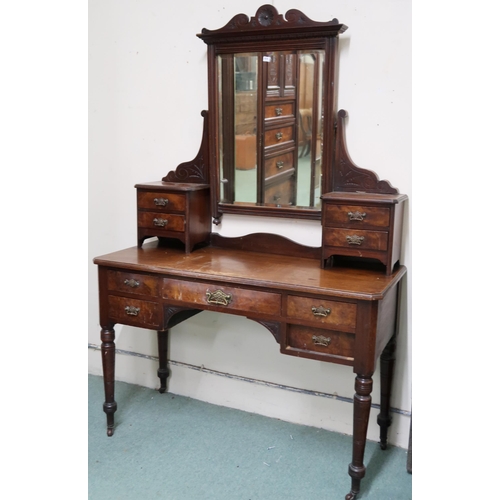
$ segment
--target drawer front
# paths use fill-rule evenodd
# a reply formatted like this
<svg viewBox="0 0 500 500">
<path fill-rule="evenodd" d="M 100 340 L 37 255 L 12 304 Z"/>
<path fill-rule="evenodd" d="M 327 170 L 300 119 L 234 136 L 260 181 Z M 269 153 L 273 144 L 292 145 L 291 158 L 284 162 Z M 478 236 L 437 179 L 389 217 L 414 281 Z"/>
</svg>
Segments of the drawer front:
<svg viewBox="0 0 500 500">
<path fill-rule="evenodd" d="M 325 207 L 325 220 L 324 225 L 336 227 L 340 225 L 354 227 L 370 226 L 384 228 L 388 228 L 390 224 L 390 209 L 386 208 L 366 206 L 347 205 L 327 204 Z"/>
<path fill-rule="evenodd" d="M 178 211 L 184 212 L 186 208 L 186 194 L 173 193 L 151 192 L 139 190 L 137 196 L 138 196 L 137 201 L 138 208 L 142 209 L 151 210 Z"/>
<path fill-rule="evenodd" d="M 342 331 L 351 332 L 355 332 L 356 324 L 356 312 L 357 308 L 356 304 L 305 297 L 295 296 L 288 296 L 287 301 L 287 318 L 306 321 L 321 324 L 328 325 Z"/>
<path fill-rule="evenodd" d="M 294 193 L 295 183 L 294 178 L 289 178 L 283 182 L 266 188 L 265 193 L 264 203 L 269 204 L 284 205 L 288 205 L 293 203 L 294 197 Z"/>
<path fill-rule="evenodd" d="M 353 334 L 349 333 L 325 330 L 316 328 L 297 325 L 288 325 L 287 340 L 287 347 L 297 349 L 330 355 L 353 359 L 355 338 Z"/>
<path fill-rule="evenodd" d="M 265 160 L 265 179 L 269 178 L 281 173 L 292 169 L 294 165 L 294 157 L 292 152 L 284 154 Z"/>
<path fill-rule="evenodd" d="M 116 271 L 109 270 L 107 275 L 108 277 L 108 287 L 109 291 L 122 292 L 139 295 L 155 297 L 159 296 L 159 281 L 157 277 L 142 274 Z"/>
<path fill-rule="evenodd" d="M 288 142 L 293 141 L 294 137 L 293 132 L 295 127 L 291 126 L 286 127 L 282 127 L 266 131 L 265 134 L 265 147 L 271 147 Z"/>
<path fill-rule="evenodd" d="M 373 231 L 349 229 L 342 229 L 336 228 L 331 230 L 324 229 L 323 234 L 323 242 L 328 246 L 333 246 L 347 248 L 371 250 L 386 251 L 388 247 L 388 233 L 381 231 Z"/>
<path fill-rule="evenodd" d="M 189 304 L 203 306 L 211 306 L 230 311 L 232 310 L 237 311 L 275 315 L 281 315 L 281 295 L 277 293 L 264 292 L 230 287 L 171 279 L 165 279 L 163 286 L 163 298 L 178 301 Z"/>
<path fill-rule="evenodd" d="M 290 118 L 294 116 L 294 108 L 293 103 L 276 103 L 272 104 L 265 105 L 265 119 L 267 120 L 279 118 Z"/>
<path fill-rule="evenodd" d="M 177 215 L 164 213 L 146 212 L 138 212 L 138 226 L 142 228 L 154 229 L 157 231 L 169 231 L 184 232 L 185 228 L 185 217 L 181 215 Z"/>
<path fill-rule="evenodd" d="M 110 295 L 109 298 L 109 317 L 117 323 L 144 327 L 159 328 L 160 324 L 160 318 L 161 306 L 155 302 Z"/>
</svg>

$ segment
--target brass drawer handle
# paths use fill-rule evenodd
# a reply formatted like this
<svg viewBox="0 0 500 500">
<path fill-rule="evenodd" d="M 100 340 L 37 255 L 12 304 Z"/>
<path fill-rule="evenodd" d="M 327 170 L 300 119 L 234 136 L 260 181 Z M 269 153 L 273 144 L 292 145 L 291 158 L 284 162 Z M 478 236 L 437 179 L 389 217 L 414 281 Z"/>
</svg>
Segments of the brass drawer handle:
<svg viewBox="0 0 500 500">
<path fill-rule="evenodd" d="M 124 284 L 132 288 L 138 287 L 140 284 L 140 282 L 134 279 L 125 279 L 124 282 Z"/>
<path fill-rule="evenodd" d="M 163 219 L 159 218 L 154 218 L 153 220 L 153 224 L 156 226 L 160 227 L 164 227 L 168 224 L 168 220 Z"/>
<path fill-rule="evenodd" d="M 283 133 L 281 132 L 277 132 L 275 136 L 278 141 L 282 139 L 283 137 Z"/>
<path fill-rule="evenodd" d="M 166 206 L 169 202 L 169 200 L 168 199 L 160 198 L 154 198 L 154 204 L 157 206 Z"/>
<path fill-rule="evenodd" d="M 329 308 L 325 308 L 322 306 L 318 306 L 320 307 L 312 307 L 311 309 L 314 316 L 326 317 L 331 313 L 331 309 Z"/>
<path fill-rule="evenodd" d="M 232 298 L 233 297 L 229 294 L 224 293 L 221 289 L 212 292 L 208 290 L 207 290 L 206 294 L 207 300 L 208 303 L 227 306 L 231 302 Z"/>
<path fill-rule="evenodd" d="M 275 109 L 276 116 L 281 116 L 283 112 L 283 108 L 278 107 L 276 108 Z"/>
<path fill-rule="evenodd" d="M 279 202 L 281 199 L 281 193 L 278 193 L 274 195 L 273 198 L 275 202 Z"/>
<path fill-rule="evenodd" d="M 132 316 L 138 316 L 139 312 L 140 312 L 140 308 L 132 306 L 126 306 L 125 309 L 126 314 Z"/>
<path fill-rule="evenodd" d="M 320 335 L 318 336 L 312 336 L 312 339 L 315 345 L 317 345 L 327 347 L 329 346 L 331 342 L 331 338 Z"/>
<path fill-rule="evenodd" d="M 365 238 L 362 236 L 353 235 L 351 236 L 346 236 L 346 239 L 349 245 L 361 245 L 363 242 Z"/>
<path fill-rule="evenodd" d="M 280 169 L 284 167 L 284 161 L 278 161 L 276 162 L 276 166 L 279 170 Z"/>
<path fill-rule="evenodd" d="M 354 211 L 356 212 L 348 212 L 348 216 L 350 221 L 363 221 L 367 214 L 366 213 L 362 213 L 358 211 Z"/>
</svg>

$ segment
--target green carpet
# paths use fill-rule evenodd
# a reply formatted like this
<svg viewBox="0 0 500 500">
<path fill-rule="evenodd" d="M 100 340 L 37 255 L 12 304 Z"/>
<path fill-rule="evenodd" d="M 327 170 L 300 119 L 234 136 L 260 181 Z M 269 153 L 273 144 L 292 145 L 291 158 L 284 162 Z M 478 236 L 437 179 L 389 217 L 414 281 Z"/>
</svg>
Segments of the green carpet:
<svg viewBox="0 0 500 500">
<path fill-rule="evenodd" d="M 89 418 L 88 422 L 89 500 L 343 500 L 351 485 L 347 470 L 351 457 L 351 437 L 315 428 L 293 424 L 253 414 L 226 408 L 171 394 L 160 394 L 154 390 L 117 381 L 115 395 L 119 410 L 115 415 L 115 433 L 113 437 L 106 436 L 106 418 L 102 408 L 104 397 L 102 377 L 89 375 Z M 394 446 L 382 452 L 376 443 L 368 442 L 365 457 L 366 473 L 358 499 L 403 500 L 411 499 L 412 476 L 406 472 L 406 451 Z"/>
</svg>

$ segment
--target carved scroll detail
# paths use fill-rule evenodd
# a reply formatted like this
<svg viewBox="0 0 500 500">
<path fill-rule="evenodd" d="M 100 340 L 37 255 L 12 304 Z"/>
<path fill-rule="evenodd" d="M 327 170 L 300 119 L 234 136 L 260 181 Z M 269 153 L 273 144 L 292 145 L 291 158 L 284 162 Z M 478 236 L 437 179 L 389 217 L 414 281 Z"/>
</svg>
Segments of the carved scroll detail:
<svg viewBox="0 0 500 500">
<path fill-rule="evenodd" d="M 202 139 L 201 145 L 198 154 L 193 160 L 182 163 L 173 171 L 169 172 L 166 176 L 162 178 L 162 181 L 167 182 L 194 183 L 209 184 L 209 169 L 208 160 L 209 156 L 208 151 L 208 111 L 204 110 L 201 114 L 204 119 Z"/>
<path fill-rule="evenodd" d="M 266 30 L 275 32 L 282 30 L 307 27 L 312 30 L 317 29 L 325 29 L 339 33 L 345 32 L 347 26 L 340 24 L 336 18 L 326 22 L 317 22 L 312 20 L 299 10 L 295 9 L 288 10 L 285 15 L 279 14 L 276 8 L 272 5 L 267 4 L 260 7 L 257 11 L 254 17 L 249 18 L 246 14 L 241 13 L 233 17 L 226 25 L 219 29 L 215 30 L 202 29 L 202 33 L 197 36 L 207 41 L 212 37 L 220 35 L 237 35 L 259 31 L 264 34 Z"/>
<path fill-rule="evenodd" d="M 388 181 L 379 179 L 376 173 L 370 170 L 358 167 L 351 159 L 347 150 L 345 134 L 345 119 L 348 113 L 344 110 L 338 111 L 338 119 L 336 141 L 336 152 L 333 191 L 360 192 L 387 194 L 399 194 L 398 189 L 394 188 Z"/>
</svg>

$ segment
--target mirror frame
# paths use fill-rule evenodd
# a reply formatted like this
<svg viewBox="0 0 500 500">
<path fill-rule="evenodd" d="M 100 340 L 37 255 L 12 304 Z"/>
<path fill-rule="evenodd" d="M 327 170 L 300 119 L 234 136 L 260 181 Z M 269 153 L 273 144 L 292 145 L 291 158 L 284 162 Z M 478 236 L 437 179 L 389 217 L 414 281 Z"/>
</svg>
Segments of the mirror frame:
<svg viewBox="0 0 500 500">
<path fill-rule="evenodd" d="M 321 194 L 332 191 L 334 179 L 335 139 L 337 108 L 338 57 L 338 36 L 348 28 L 336 19 L 326 22 L 314 22 L 297 9 L 287 11 L 285 16 L 279 14 L 273 5 L 262 5 L 253 18 L 243 14 L 236 15 L 222 28 L 215 30 L 204 29 L 198 35 L 208 46 L 208 97 L 209 101 L 208 122 L 208 157 L 211 194 L 211 209 L 214 223 L 219 224 L 223 213 L 306 219 L 321 219 L 321 208 L 265 206 L 255 205 L 235 205 L 220 202 L 220 197 L 219 108 L 217 59 L 220 54 L 296 50 L 325 50 L 324 71 L 324 118 L 323 127 L 324 133 L 322 163 Z"/>
</svg>

